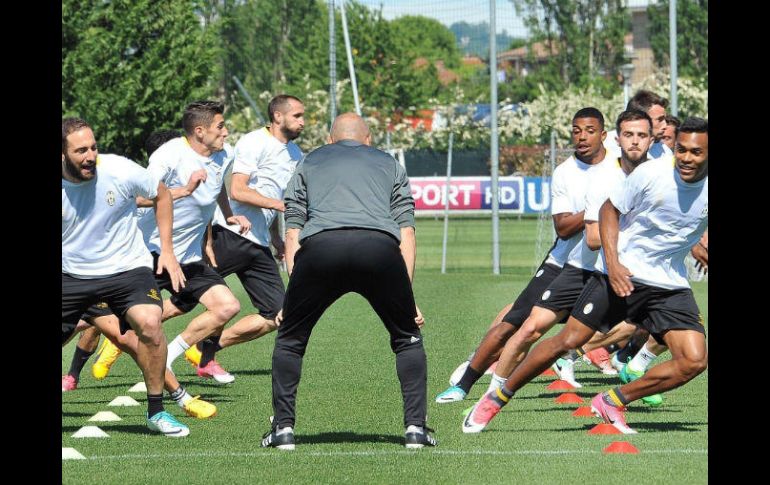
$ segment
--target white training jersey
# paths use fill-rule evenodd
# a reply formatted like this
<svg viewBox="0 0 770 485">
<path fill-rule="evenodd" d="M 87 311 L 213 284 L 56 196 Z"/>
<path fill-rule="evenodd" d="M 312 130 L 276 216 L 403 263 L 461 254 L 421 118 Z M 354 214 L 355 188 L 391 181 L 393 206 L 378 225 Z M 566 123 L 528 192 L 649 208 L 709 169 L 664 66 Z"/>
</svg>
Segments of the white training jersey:
<svg viewBox="0 0 770 485">
<path fill-rule="evenodd" d="M 621 188 L 626 176 L 621 166 L 619 158 L 607 158 L 592 171 L 591 169 L 588 180 L 588 189 L 586 190 L 584 210 L 584 222 L 599 221 L 599 211 L 604 202 L 608 199 L 612 191 Z M 585 228 L 581 233 L 582 237 L 568 255 L 567 264 L 582 269 L 592 271 L 597 270 L 596 263 L 600 251 L 590 249 L 585 238 Z"/>
<path fill-rule="evenodd" d="M 235 145 L 235 156 L 232 172 L 249 175 L 248 188 L 255 190 L 263 196 L 282 200 L 285 189 L 295 169 L 303 154 L 299 147 L 291 141 L 285 144 L 276 139 L 266 127 L 244 135 Z M 215 212 L 214 223 L 244 237 L 261 246 L 269 247 L 270 243 L 269 227 L 276 215 L 276 211 L 232 200 L 230 202 L 233 214 L 245 216 L 252 224 L 250 231 L 245 234 L 239 234 L 240 225 L 228 225 L 219 207 Z"/>
<path fill-rule="evenodd" d="M 204 168 L 207 172 L 207 179 L 198 186 L 189 196 L 176 199 L 173 205 L 173 228 L 172 237 L 175 254 L 180 264 L 188 264 L 202 259 L 202 243 L 207 225 L 212 219 L 217 203 L 217 198 L 222 188 L 225 172 L 233 160 L 233 148 L 225 143 L 224 149 L 208 157 L 200 155 L 192 149 L 184 136 L 170 140 L 157 149 L 150 157 L 147 169 L 157 181 L 165 183 L 170 189 L 186 186 L 193 172 Z M 140 220 L 140 228 L 144 235 L 145 242 L 150 251 L 160 253 L 160 241 L 154 211 L 144 213 Z"/>
<path fill-rule="evenodd" d="M 607 135 L 604 142 L 604 146 L 608 153 L 608 157 L 617 158 L 621 157 L 621 152 L 620 147 L 617 141 L 617 131 L 612 129 Z M 665 144 L 659 141 L 651 144 L 648 150 L 648 159 L 653 159 L 673 155 L 672 150 Z"/>
<path fill-rule="evenodd" d="M 153 268 L 153 259 L 143 241 L 142 235 L 137 226 L 135 196 L 141 196 L 149 199 L 157 197 L 158 183 L 145 169 L 127 158 L 110 154 L 99 154 L 96 163 L 96 175 L 92 180 L 79 183 L 72 183 L 62 179 L 62 272 L 74 277 L 85 279 L 102 278 L 141 267 Z"/>
<path fill-rule="evenodd" d="M 610 200 L 622 215 L 619 222 L 618 252 L 620 261 L 632 274 L 631 281 L 666 289 L 682 289 L 690 287 L 684 261 L 691 248 L 698 242 L 708 225 L 708 176 L 695 183 L 684 183 L 676 169 L 671 156 L 646 162 L 638 167 L 624 182 L 622 191 L 611 194 Z M 602 260 L 602 271 L 606 272 L 606 262 Z"/>
<path fill-rule="evenodd" d="M 573 155 L 555 168 L 551 180 L 551 215 L 562 213 L 573 214 L 584 210 L 586 189 L 588 184 L 588 174 L 604 163 L 590 165 L 577 160 Z M 568 239 L 557 238 L 556 244 L 546 258 L 546 262 L 561 267 L 565 264 L 571 251 L 581 240 L 584 232 L 580 231 Z"/>
</svg>

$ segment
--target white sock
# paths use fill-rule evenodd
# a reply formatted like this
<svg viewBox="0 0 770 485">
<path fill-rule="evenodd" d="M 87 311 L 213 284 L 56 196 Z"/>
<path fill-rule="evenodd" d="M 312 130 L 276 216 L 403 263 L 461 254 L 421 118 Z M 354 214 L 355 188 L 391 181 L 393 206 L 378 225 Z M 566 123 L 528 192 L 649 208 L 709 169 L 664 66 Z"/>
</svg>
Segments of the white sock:
<svg viewBox="0 0 770 485">
<path fill-rule="evenodd" d="M 486 393 L 499 389 L 503 386 L 507 379 L 500 376 L 493 372 L 491 380 Z"/>
<path fill-rule="evenodd" d="M 644 372 L 652 362 L 657 356 L 648 350 L 646 343 L 628 364 L 629 369 L 635 372 Z"/>
<path fill-rule="evenodd" d="M 190 401 L 192 400 L 192 397 L 185 389 L 181 397 L 177 400 L 176 401 L 178 405 L 182 408 Z"/>
<path fill-rule="evenodd" d="M 179 334 L 172 342 L 168 344 L 167 362 L 166 366 L 168 369 L 172 369 L 172 364 L 174 360 L 184 353 L 190 347 L 183 339 Z"/>
<path fill-rule="evenodd" d="M 283 428 L 277 428 L 276 432 L 276 436 L 277 436 L 288 433 L 293 433 L 293 428 L 291 427 L 285 427 Z"/>
<path fill-rule="evenodd" d="M 409 425 L 406 429 L 406 433 L 424 433 L 423 428 L 415 425 Z"/>
</svg>

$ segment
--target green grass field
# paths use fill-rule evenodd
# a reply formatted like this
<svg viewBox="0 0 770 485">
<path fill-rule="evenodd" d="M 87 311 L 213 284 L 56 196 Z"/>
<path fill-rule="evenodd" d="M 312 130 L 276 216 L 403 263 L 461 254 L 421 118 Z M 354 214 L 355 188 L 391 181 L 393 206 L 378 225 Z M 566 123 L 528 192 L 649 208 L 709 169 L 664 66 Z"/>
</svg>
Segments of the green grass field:
<svg viewBox="0 0 770 485">
<path fill-rule="evenodd" d="M 464 403 L 435 404 L 435 395 L 446 388 L 449 374 L 473 349 L 500 308 L 511 302 L 528 281 L 535 259 L 534 240 L 538 221 L 510 219 L 500 221 L 502 275 L 491 275 L 491 223 L 485 219 L 450 220 L 448 274 L 440 274 L 443 220 L 417 219 L 418 261 L 414 285 L 417 302 L 425 316 L 424 338 L 428 361 L 428 424 L 435 429 L 439 447 L 415 451 L 403 449 L 402 408 L 394 358 L 389 348 L 387 332 L 362 297 L 349 293 L 330 308 L 316 327 L 305 357 L 297 405 L 297 451 L 262 450 L 258 445 L 269 424 L 271 409 L 270 364 L 274 335 L 224 350 L 217 358 L 237 379 L 226 387 L 198 378 L 183 357 L 175 362 L 175 373 L 190 392 L 216 403 L 220 412 L 211 420 L 190 419 L 169 399 L 165 408 L 191 426 L 191 436 L 180 440 L 149 434 L 145 428 L 146 395 L 130 393 L 142 405 L 135 407 L 107 407 L 107 403 L 141 380 L 141 373 L 130 358 L 121 356 L 107 379 L 97 382 L 90 374 L 93 357 L 83 371 L 78 390 L 62 394 L 62 447 L 74 447 L 88 459 L 62 461 L 63 483 L 179 484 L 296 483 L 593 483 L 600 481 L 644 483 L 706 483 L 708 467 L 707 371 L 686 386 L 667 393 L 662 407 L 652 410 L 640 402 L 630 405 L 627 420 L 639 435 L 594 436 L 586 433 L 599 419 L 571 417 L 575 406 L 554 403 L 557 392 L 545 389 L 551 378 L 539 378 L 523 388 L 484 433 L 465 436 L 461 430 L 462 412 L 484 392 L 490 377 L 484 376 Z M 586 400 L 619 382 L 586 365 L 577 366 L 576 377 L 585 386 L 576 393 Z M 111 438 L 71 438 L 97 411 L 114 411 L 123 421 L 99 424 Z M 641 450 L 639 455 L 605 455 L 600 451 L 614 440 L 629 441 Z M 693 283 L 695 294 L 708 326 L 708 283 Z M 181 331 L 190 318 L 182 317 L 164 324 L 169 340 Z M 231 286 L 247 312 L 251 305 L 236 279 L 228 279 Z M 62 373 L 68 369 L 74 342 L 62 350 Z"/>
</svg>

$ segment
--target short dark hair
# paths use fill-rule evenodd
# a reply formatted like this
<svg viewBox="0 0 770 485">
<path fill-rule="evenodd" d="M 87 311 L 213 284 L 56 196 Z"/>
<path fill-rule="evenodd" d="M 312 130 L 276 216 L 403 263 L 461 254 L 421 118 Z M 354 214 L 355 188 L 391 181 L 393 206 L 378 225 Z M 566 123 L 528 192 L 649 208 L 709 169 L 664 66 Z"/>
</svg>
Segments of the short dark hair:
<svg viewBox="0 0 770 485">
<path fill-rule="evenodd" d="M 674 128 L 674 136 L 678 135 L 679 131 L 679 127 L 681 126 L 681 120 L 678 118 L 672 115 L 667 115 L 665 118 L 667 125 L 673 126 Z"/>
<path fill-rule="evenodd" d="M 621 112 L 617 119 L 616 124 L 616 130 L 619 137 L 621 130 L 621 123 L 629 121 L 642 120 L 646 120 L 649 124 L 650 128 L 649 129 L 650 135 L 652 132 L 652 121 L 650 117 L 646 112 L 639 110 L 628 110 Z"/>
<path fill-rule="evenodd" d="M 224 104 L 220 102 L 210 101 L 194 101 L 187 106 L 184 111 L 182 121 L 183 129 L 187 135 L 193 134 L 196 126 L 210 126 L 216 114 L 223 114 L 224 110 Z"/>
<path fill-rule="evenodd" d="M 151 133 L 146 140 L 144 146 L 148 157 L 158 149 L 162 145 L 168 141 L 182 136 L 181 132 L 177 130 L 169 130 L 158 130 Z"/>
<path fill-rule="evenodd" d="M 584 107 L 576 112 L 572 119 L 573 123 L 576 119 L 583 118 L 593 118 L 598 120 L 600 125 L 601 129 L 604 130 L 604 118 L 601 112 L 597 108 L 591 107 Z"/>
<path fill-rule="evenodd" d="M 268 116 L 271 123 L 275 121 L 274 115 L 277 110 L 282 112 L 287 109 L 289 104 L 289 100 L 293 100 L 302 103 L 300 99 L 294 96 L 285 94 L 281 94 L 276 96 L 272 98 L 268 105 Z"/>
<path fill-rule="evenodd" d="M 639 90 L 628 102 L 626 109 L 627 111 L 634 110 L 638 110 L 647 113 L 653 105 L 659 105 L 666 109 L 668 105 L 668 100 L 650 91 L 644 90 Z"/>
<path fill-rule="evenodd" d="M 89 124 L 84 120 L 80 118 L 72 117 L 62 118 L 62 153 L 66 153 L 67 143 L 67 136 L 72 133 L 80 130 L 86 128 L 91 128 Z"/>
<path fill-rule="evenodd" d="M 708 120 L 698 117 L 690 117 L 685 120 L 679 128 L 679 132 L 694 133 L 703 133 L 708 134 Z"/>
</svg>

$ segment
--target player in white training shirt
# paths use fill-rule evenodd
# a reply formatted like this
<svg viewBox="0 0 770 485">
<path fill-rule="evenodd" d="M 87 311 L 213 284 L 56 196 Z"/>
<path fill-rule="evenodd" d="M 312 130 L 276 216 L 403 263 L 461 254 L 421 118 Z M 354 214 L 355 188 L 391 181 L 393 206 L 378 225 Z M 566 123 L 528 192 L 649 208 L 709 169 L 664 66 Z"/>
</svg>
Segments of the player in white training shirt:
<svg viewBox="0 0 770 485">
<path fill-rule="evenodd" d="M 199 371 L 206 368 L 220 349 L 258 338 L 277 329 L 276 318 L 282 306 L 285 289 L 277 265 L 269 248 L 272 241 L 279 254 L 283 254 L 283 243 L 277 230 L 276 213 L 284 211 L 283 194 L 297 164 L 302 157 L 302 151 L 292 140 L 297 139 L 304 127 L 304 106 L 298 98 L 287 95 L 278 95 L 267 104 L 271 126 L 249 132 L 236 143 L 231 186 L 231 204 L 233 213 L 247 217 L 251 223 L 251 231 L 241 234 L 232 226 L 226 225 L 221 211 L 217 210 L 206 249 L 210 260 L 222 277 L 237 274 L 253 305 L 260 312 L 248 315 L 223 331 L 221 335 L 212 335 L 186 351 L 185 356 Z M 190 311 L 197 303 L 187 292 L 181 292 L 170 299 L 180 314 Z"/>
<path fill-rule="evenodd" d="M 562 271 L 541 295 L 534 305 L 532 311 L 522 327 L 507 344 L 501 361 L 505 358 L 511 358 L 513 362 L 506 382 L 501 388 L 489 391 L 475 405 L 464 421 L 462 428 L 465 433 L 476 433 L 482 431 L 516 391 L 539 374 L 523 373 L 518 369 L 524 366 L 525 372 L 532 367 L 531 362 L 536 362 L 538 367 L 551 365 L 559 356 L 541 362 L 539 348 L 546 344 L 547 340 L 533 350 L 521 362 L 521 355 L 557 322 L 564 319 L 574 307 L 586 283 L 594 272 L 597 253 L 587 248 L 581 232 L 580 244 L 576 245 Z M 591 219 L 596 219 L 597 205 L 601 206 L 603 199 L 597 204 L 594 197 L 600 197 L 606 188 L 598 187 L 599 183 L 620 172 L 629 173 L 647 160 L 647 152 L 651 139 L 651 121 L 645 113 L 638 111 L 625 111 L 617 118 L 616 126 L 621 135 L 621 158 L 605 158 L 589 175 L 589 194 L 584 201 L 584 221 L 586 212 Z M 570 377 L 574 387 L 580 387 L 566 370 L 561 378 Z"/>
<path fill-rule="evenodd" d="M 140 166 L 125 158 L 110 154 L 99 155 L 93 131 L 83 119 L 65 117 L 62 121 L 62 346 L 70 338 L 82 314 L 93 304 L 104 301 L 121 320 L 122 332 L 130 326 L 138 335 L 137 362 L 144 373 L 148 400 L 147 427 L 171 437 L 181 437 L 189 435 L 189 428 L 163 410 L 162 392 L 166 342 L 161 327 L 162 305 L 160 292 L 152 273 L 152 258 L 143 243 L 136 221 L 136 196 L 151 200 L 157 214 L 160 245 L 156 271 L 164 275 L 176 291 L 183 287 L 185 278 L 173 252 L 171 233 L 172 221 L 172 203 L 167 189 Z"/>
<path fill-rule="evenodd" d="M 681 386 L 705 370 L 707 363 L 705 332 L 700 314 L 688 282 L 684 260 L 693 245 L 697 244 L 708 224 L 708 122 L 699 118 L 688 118 L 682 125 L 677 139 L 675 161 L 664 158 L 645 163 L 626 179 L 621 190 L 613 192 L 600 211 L 601 256 L 598 261 L 607 274 L 596 272 L 580 295 L 564 330 L 536 347 L 506 383 L 516 385 L 525 377 L 537 376 L 559 353 L 587 342 L 596 330 L 604 332 L 620 320 L 629 319 L 643 325 L 660 343 L 664 343 L 671 349 L 672 359 L 653 367 L 642 377 L 628 384 L 597 395 L 592 401 L 592 410 L 623 433 L 636 433 L 626 425 L 623 411 L 626 404 L 634 400 Z M 484 414 L 493 417 L 500 409 L 491 405 Z M 513 395 L 504 389 L 499 400 L 506 401 Z"/>
<path fill-rule="evenodd" d="M 665 144 L 662 139 L 665 133 L 667 122 L 666 109 L 668 105 L 668 100 L 652 92 L 644 90 L 640 90 L 630 99 L 626 107 L 626 111 L 637 110 L 647 113 L 652 120 L 653 126 L 653 142 L 648 151 L 649 159 L 660 158 L 667 155 L 672 155 L 672 151 L 670 147 Z M 617 139 L 617 131 L 614 130 L 609 132 L 605 141 L 605 148 L 614 154 L 613 156 L 620 157 L 620 150 Z"/>
<path fill-rule="evenodd" d="M 509 305 L 500 312 L 496 320 L 467 364 L 462 364 L 455 371 L 450 382 L 451 386 L 436 397 L 436 402 L 445 403 L 462 400 L 489 365 L 496 360 L 503 348 L 519 330 L 532 309 L 533 305 L 552 281 L 559 275 L 570 252 L 582 238 L 583 213 L 588 173 L 594 170 L 605 157 L 605 151 L 601 144 L 606 135 L 603 116 L 596 108 L 583 108 L 573 115 L 573 142 L 575 153 L 555 168 L 551 183 L 551 210 L 558 238 L 545 260 L 513 305 Z M 501 358 L 492 376 L 490 387 L 502 384 L 514 364 L 509 357 Z M 451 382 L 457 374 L 461 375 L 456 382 Z"/>
</svg>

